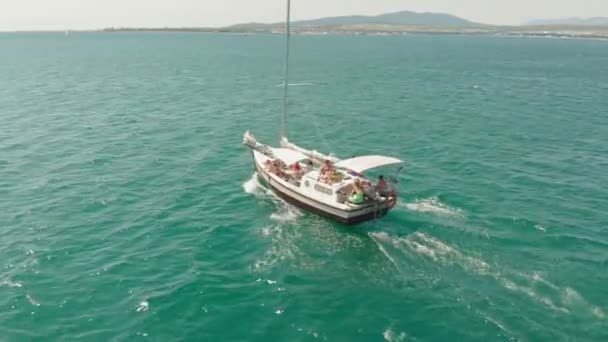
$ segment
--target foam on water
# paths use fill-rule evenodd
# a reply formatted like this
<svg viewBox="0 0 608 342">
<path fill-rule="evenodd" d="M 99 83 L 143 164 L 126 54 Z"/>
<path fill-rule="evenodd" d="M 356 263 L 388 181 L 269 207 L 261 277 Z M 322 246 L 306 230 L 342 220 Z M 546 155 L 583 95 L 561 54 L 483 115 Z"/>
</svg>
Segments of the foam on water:
<svg viewBox="0 0 608 342">
<path fill-rule="evenodd" d="M 377 233 L 369 233 L 369 235 L 372 239 L 377 245 L 382 254 L 386 256 L 391 263 L 398 269 L 400 269 L 400 268 L 398 264 L 394 258 L 387 251 L 384 247 L 381 242 L 389 242 L 390 238 L 388 234 L 384 232 L 381 232 Z"/>
<path fill-rule="evenodd" d="M 249 180 L 248 180 L 242 185 L 245 192 L 250 194 L 257 195 L 261 192 L 261 187 L 262 189 L 260 182 L 259 182 L 257 173 L 254 173 Z"/>
<path fill-rule="evenodd" d="M 394 247 L 403 251 L 410 251 L 429 258 L 434 261 L 447 265 L 453 264 L 458 265 L 467 270 L 481 274 L 488 274 L 490 271 L 490 266 L 484 261 L 478 258 L 464 254 L 455 248 L 450 246 L 436 238 L 427 235 L 418 231 L 405 238 L 392 238 L 392 243 Z"/>
<path fill-rule="evenodd" d="M 149 307 L 149 302 L 144 300 L 145 301 L 140 302 L 137 307 L 136 310 L 138 312 L 144 312 L 148 311 Z"/>
<path fill-rule="evenodd" d="M 276 221 L 283 223 L 287 223 L 296 221 L 299 217 L 303 215 L 301 211 L 294 207 L 285 203 L 279 205 L 278 210 L 270 215 L 270 218 Z"/>
<path fill-rule="evenodd" d="M 280 227 L 278 226 L 270 226 L 262 228 L 261 233 L 262 231 L 262 235 L 267 236 L 269 236 L 275 232 L 275 231 L 280 229 Z"/>
<path fill-rule="evenodd" d="M 453 216 L 462 216 L 462 210 L 457 208 L 451 207 L 441 202 L 439 198 L 435 197 L 430 198 L 417 200 L 412 203 L 405 203 L 405 207 L 410 210 L 423 213 L 430 213 L 438 215 Z"/>
<path fill-rule="evenodd" d="M 604 319 L 605 318 L 605 314 L 603 310 L 597 306 L 592 309 L 592 311 L 593 315 L 600 319 Z"/>
<path fill-rule="evenodd" d="M 22 283 L 18 282 L 14 282 L 10 280 L 4 280 L 0 285 L 4 286 L 5 287 L 16 287 L 20 288 L 23 286 Z"/>
<path fill-rule="evenodd" d="M 575 290 L 569 287 L 566 287 L 564 291 L 564 301 L 570 303 L 579 303 L 583 301 L 585 301 L 584 300 L 579 293 Z"/>
<path fill-rule="evenodd" d="M 538 272 L 535 272 L 531 275 L 526 274 L 522 273 L 519 273 L 520 276 L 530 279 L 532 282 L 537 283 L 543 284 L 543 285 L 548 287 L 553 290 L 559 290 L 558 286 L 550 282 L 542 277 Z"/>
<path fill-rule="evenodd" d="M 498 329 L 502 331 L 509 337 L 510 337 L 512 341 L 513 339 L 517 340 L 514 336 L 513 332 L 506 328 L 505 325 L 496 319 L 487 314 L 482 312 L 478 312 L 478 313 L 485 321 L 490 323 L 497 327 Z"/>
<path fill-rule="evenodd" d="M 368 234 L 372 237 L 376 242 L 392 243 L 392 239 L 390 235 L 388 233 L 384 232 L 373 232 Z"/>
<path fill-rule="evenodd" d="M 511 291 L 523 293 L 530 297 L 532 299 L 539 302 L 544 304 L 553 310 L 560 311 L 567 314 L 569 310 L 563 307 L 556 305 L 553 300 L 545 296 L 539 295 L 533 288 L 526 286 L 517 284 L 513 281 L 508 279 L 503 278 L 499 278 L 503 286 Z"/>
<path fill-rule="evenodd" d="M 605 315 L 602 309 L 595 305 L 591 304 L 581 295 L 577 291 L 570 287 L 566 287 L 562 292 L 562 302 L 570 307 L 577 307 L 588 310 L 594 316 L 599 319 L 605 318 Z"/>
<path fill-rule="evenodd" d="M 251 194 L 259 198 L 264 199 L 270 199 L 278 204 L 282 204 L 287 205 L 287 203 L 285 202 L 269 189 L 265 187 L 260 182 L 257 173 L 254 173 L 247 181 L 242 184 L 243 188 L 246 193 Z"/>
<path fill-rule="evenodd" d="M 264 254 L 263 258 L 259 259 L 254 262 L 254 269 L 257 271 L 262 271 L 267 269 L 282 261 L 294 261 L 300 253 L 300 248 L 298 245 L 298 240 L 301 236 L 296 229 L 284 224 L 284 222 L 280 222 L 276 225 L 263 228 L 262 233 L 266 238 L 270 239 L 270 247 Z"/>
<path fill-rule="evenodd" d="M 365 247 L 367 239 L 357 234 L 345 234 L 337 229 L 327 220 L 317 217 L 306 217 L 306 224 L 300 224 L 298 218 L 304 216 L 302 212 L 283 202 L 278 202 L 279 211 L 273 216 L 277 223 L 261 228 L 261 234 L 269 245 L 263 256 L 254 261 L 254 269 L 260 272 L 279 265 L 301 269 L 314 269 L 326 266 L 326 260 L 320 260 L 314 257 L 310 251 L 311 247 L 323 254 L 328 256 Z"/>
<path fill-rule="evenodd" d="M 383 333 L 384 340 L 388 342 L 400 342 L 405 341 L 406 337 L 407 339 L 407 335 L 405 332 L 395 333 L 391 328 L 387 328 Z"/>
<path fill-rule="evenodd" d="M 37 307 L 40 306 L 40 303 L 36 300 L 29 294 L 26 294 L 26 297 L 29 303 L 32 305 Z"/>
<path fill-rule="evenodd" d="M 399 256 L 388 253 L 385 245 L 389 245 L 404 253 L 412 253 L 428 259 L 444 266 L 457 266 L 476 275 L 489 277 L 495 280 L 506 289 L 515 292 L 524 294 L 531 299 L 556 311 L 568 314 L 577 309 L 589 312 L 594 316 L 601 319 L 605 317 L 603 310 L 597 306 L 589 303 L 575 290 L 569 286 L 561 287 L 546 280 L 537 272 L 530 274 L 502 268 L 496 265 L 491 265 L 479 257 L 470 255 L 430 235 L 418 231 L 405 237 L 395 237 L 383 232 L 377 232 L 369 234 L 376 243 L 380 251 L 399 269 L 398 262 Z M 540 294 L 536 284 L 543 284 L 545 294 Z"/>
</svg>

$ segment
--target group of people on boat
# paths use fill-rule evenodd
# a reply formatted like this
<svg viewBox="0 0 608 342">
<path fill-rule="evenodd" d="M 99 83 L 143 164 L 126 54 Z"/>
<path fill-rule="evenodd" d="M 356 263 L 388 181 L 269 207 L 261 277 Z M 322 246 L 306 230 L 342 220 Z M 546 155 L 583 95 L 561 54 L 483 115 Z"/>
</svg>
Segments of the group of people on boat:
<svg viewBox="0 0 608 342">
<path fill-rule="evenodd" d="M 391 197 L 391 188 L 382 175 L 378 177 L 377 184 L 374 185 L 370 180 L 364 178 L 362 174 L 352 173 L 356 177 L 348 198 L 349 202 L 355 204 L 363 204 L 367 199 L 374 200 L 380 197 Z M 303 167 L 300 162 L 296 162 L 288 166 L 282 161 L 278 159 L 272 160 L 265 161 L 265 166 L 268 171 L 286 180 L 294 180 L 298 181 L 302 178 L 304 174 L 314 169 L 314 163 L 310 159 L 305 162 Z M 325 160 L 319 170 L 319 180 L 327 184 L 331 184 L 337 181 L 341 178 L 341 174 L 336 169 L 329 160 Z"/>
<path fill-rule="evenodd" d="M 382 175 L 379 175 L 377 184 L 374 186 L 371 181 L 364 179 L 363 180 L 358 178 L 354 180 L 353 189 L 348 199 L 350 203 L 357 204 L 362 204 L 367 199 L 376 199 L 378 195 L 385 197 L 390 196 L 390 188 L 388 184 Z"/>
<path fill-rule="evenodd" d="M 270 172 L 286 180 L 293 179 L 300 180 L 304 174 L 312 170 L 315 167 L 311 159 L 305 162 L 303 167 L 300 162 L 296 162 L 288 166 L 282 161 L 278 159 L 272 160 L 268 159 L 265 163 L 265 168 Z"/>
<path fill-rule="evenodd" d="M 265 165 L 266 169 L 270 172 L 282 178 L 285 178 L 286 176 L 284 171 L 285 165 L 281 160 L 275 159 L 277 160 L 266 160 Z"/>
</svg>

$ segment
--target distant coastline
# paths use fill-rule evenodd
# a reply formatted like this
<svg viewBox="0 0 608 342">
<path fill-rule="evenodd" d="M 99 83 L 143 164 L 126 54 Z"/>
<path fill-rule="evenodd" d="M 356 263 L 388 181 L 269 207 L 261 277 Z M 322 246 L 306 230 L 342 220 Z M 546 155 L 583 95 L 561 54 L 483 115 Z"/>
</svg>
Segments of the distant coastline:
<svg viewBox="0 0 608 342">
<path fill-rule="evenodd" d="M 422 13 L 407 11 L 401 11 L 372 16 L 358 15 L 331 17 L 291 22 L 294 34 L 311 35 L 337 34 L 360 35 L 396 35 L 419 34 L 464 35 L 516 36 L 533 37 L 580 38 L 608 39 L 608 18 L 592 18 L 588 20 L 553 21 L 549 20 L 533 22 L 522 26 L 509 26 L 489 25 L 472 21 L 445 13 Z M 221 28 L 112 28 L 104 29 L 105 32 L 144 31 L 167 32 L 206 32 L 252 34 L 284 34 L 284 23 L 277 23 L 243 23 Z"/>
<path fill-rule="evenodd" d="M 608 27 L 552 26 L 511 26 L 507 27 L 495 26 L 471 27 L 440 27 L 417 25 L 346 25 L 342 26 L 302 28 L 294 29 L 293 33 L 301 35 L 325 35 L 329 34 L 352 35 L 406 35 L 410 34 L 429 35 L 475 35 L 498 36 L 531 37 L 566 38 L 608 39 Z M 184 32 L 217 33 L 248 34 L 284 34 L 284 30 L 279 28 L 263 29 L 246 29 L 235 27 L 229 28 L 104 28 L 101 32 Z"/>
<path fill-rule="evenodd" d="M 406 35 L 410 34 L 431 35 L 473 35 L 562 38 L 608 39 L 608 18 L 599 17 L 583 19 L 579 18 L 535 20 L 520 26 L 510 26 L 490 25 L 471 21 L 466 19 L 443 13 L 421 13 L 406 11 L 402 11 L 371 16 L 361 15 L 330 17 L 309 20 L 293 21 L 291 26 L 293 33 L 303 35 L 324 35 L 328 34 L 359 35 Z M 242 34 L 284 34 L 284 23 L 254 23 L 237 24 L 221 28 L 211 27 L 144 27 L 140 28 L 124 27 L 113 27 L 100 30 L 85 30 L 99 32 L 178 32 Z M 76 30 L 69 30 L 65 32 L 84 32 Z"/>
</svg>

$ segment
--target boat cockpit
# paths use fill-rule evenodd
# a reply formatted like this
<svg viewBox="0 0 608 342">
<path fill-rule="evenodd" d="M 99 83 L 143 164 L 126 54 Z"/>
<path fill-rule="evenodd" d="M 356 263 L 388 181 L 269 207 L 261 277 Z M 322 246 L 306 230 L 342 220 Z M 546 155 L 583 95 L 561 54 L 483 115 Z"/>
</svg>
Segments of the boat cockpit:
<svg viewBox="0 0 608 342">
<path fill-rule="evenodd" d="M 264 164 L 266 170 L 292 185 L 298 187 L 303 192 L 314 198 L 322 198 L 328 201 L 355 206 L 364 206 L 386 201 L 389 196 L 394 196 L 395 192 L 393 185 L 380 178 L 376 183 L 353 170 L 332 167 L 328 169 L 323 168 L 327 163 L 316 164 L 310 159 L 301 160 L 289 165 L 278 159 L 267 159 Z"/>
</svg>

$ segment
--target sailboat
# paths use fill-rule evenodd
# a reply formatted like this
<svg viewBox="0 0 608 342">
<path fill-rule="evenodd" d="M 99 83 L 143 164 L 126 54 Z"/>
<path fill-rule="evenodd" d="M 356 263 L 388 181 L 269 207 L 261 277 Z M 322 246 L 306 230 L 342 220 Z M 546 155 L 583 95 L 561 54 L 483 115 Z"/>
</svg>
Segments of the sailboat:
<svg viewBox="0 0 608 342">
<path fill-rule="evenodd" d="M 243 144 L 251 150 L 255 172 L 260 180 L 275 194 L 288 203 L 305 210 L 346 224 L 357 224 L 384 216 L 397 204 L 396 176 L 389 179 L 380 176 L 376 182 L 364 176 L 364 172 L 381 167 L 404 164 L 402 160 L 392 157 L 377 155 L 360 156 L 347 159 L 340 159 L 332 155 L 326 155 L 315 150 L 308 150 L 290 142 L 286 136 L 289 78 L 290 25 L 291 0 L 287 0 L 287 14 L 285 31 L 286 41 L 283 106 L 279 147 L 273 147 L 259 142 L 250 131 L 246 131 L 243 138 Z M 402 165 L 397 172 L 403 170 Z"/>
</svg>

